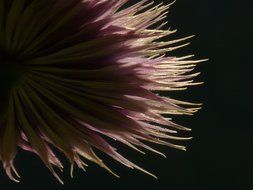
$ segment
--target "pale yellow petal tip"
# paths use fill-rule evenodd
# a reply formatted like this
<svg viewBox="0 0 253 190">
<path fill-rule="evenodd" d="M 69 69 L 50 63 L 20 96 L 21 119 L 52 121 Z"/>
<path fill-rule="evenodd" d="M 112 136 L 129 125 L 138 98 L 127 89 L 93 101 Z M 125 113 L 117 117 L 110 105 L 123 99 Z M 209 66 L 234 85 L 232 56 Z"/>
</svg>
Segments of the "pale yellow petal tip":
<svg viewBox="0 0 253 190">
<path fill-rule="evenodd" d="M 205 59 L 196 60 L 199 62 L 197 63 L 202 63 L 207 62 L 211 59 L 207 58 Z"/>
<path fill-rule="evenodd" d="M 7 175 L 10 179 L 11 180 L 17 183 L 20 183 L 20 176 L 16 170 L 14 166 L 10 168 L 6 168 L 6 171 Z M 13 173 L 14 171 L 15 176 L 14 178 L 12 171 Z"/>
<path fill-rule="evenodd" d="M 71 164 L 70 174 L 71 178 L 73 178 L 74 166 L 75 165 Z"/>
<path fill-rule="evenodd" d="M 118 175 L 114 177 L 116 177 L 116 178 L 120 179 L 121 177 Z"/>
<path fill-rule="evenodd" d="M 169 6 L 174 5 L 176 2 L 176 0 L 172 1 L 172 2 L 167 5 Z"/>
<path fill-rule="evenodd" d="M 190 128 L 184 127 L 183 130 L 185 131 L 189 131 L 189 132 L 193 130 Z"/>
<path fill-rule="evenodd" d="M 19 179 L 20 177 L 20 176 L 14 166 L 13 168 L 12 168 L 15 174 Z"/>
<path fill-rule="evenodd" d="M 158 180 L 158 177 L 154 175 L 152 177 L 156 180 Z"/>
<path fill-rule="evenodd" d="M 64 185 L 64 182 L 62 180 L 58 181 L 62 184 L 60 185 Z"/>
<path fill-rule="evenodd" d="M 13 178 L 9 178 L 16 183 L 20 183 L 20 180 L 15 179 Z"/>
<path fill-rule="evenodd" d="M 158 177 L 152 173 L 146 171 L 143 173 L 145 173 L 157 180 L 158 180 Z"/>
<path fill-rule="evenodd" d="M 108 167 L 105 165 L 103 165 L 102 168 L 104 168 L 110 173 L 117 178 L 119 178 L 121 177 L 114 172 Z"/>
<path fill-rule="evenodd" d="M 17 176 L 17 178 L 13 177 L 13 176 L 8 175 L 11 180 L 17 183 L 20 183 L 20 180 L 19 180 L 20 177 Z M 18 178 L 18 179 L 17 179 Z"/>
</svg>

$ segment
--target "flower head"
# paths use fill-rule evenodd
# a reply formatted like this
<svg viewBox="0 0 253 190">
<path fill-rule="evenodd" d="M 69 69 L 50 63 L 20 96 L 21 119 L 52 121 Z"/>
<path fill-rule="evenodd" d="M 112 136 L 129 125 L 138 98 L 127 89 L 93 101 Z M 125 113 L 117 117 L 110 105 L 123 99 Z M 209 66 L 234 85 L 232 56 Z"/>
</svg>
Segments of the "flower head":
<svg viewBox="0 0 253 190">
<path fill-rule="evenodd" d="M 195 84 L 192 79 L 199 74 L 192 74 L 195 64 L 201 62 L 190 60 L 192 56 L 178 57 L 169 56 L 169 52 L 184 46 L 178 44 L 190 37 L 172 41 L 161 42 L 161 38 L 176 32 L 162 29 L 166 23 L 162 23 L 170 6 L 161 4 L 155 6 L 147 0 L 143 0 L 127 8 L 121 8 L 129 0 L 0 0 L 0 75 L 1 79 L 0 126 L 0 159 L 8 176 L 14 181 L 18 181 L 19 176 L 14 167 L 14 161 L 18 147 L 37 154 L 57 179 L 62 182 L 56 173 L 54 167 L 63 168 L 62 164 L 51 148 L 53 146 L 63 152 L 70 162 L 73 168 L 75 164 L 80 168 L 84 168 L 88 165 L 82 160 L 87 160 L 98 164 L 114 174 L 95 153 L 96 149 L 101 151 L 129 168 L 135 168 L 152 175 L 123 156 L 108 142 L 108 138 L 113 139 L 141 152 L 145 149 L 162 154 L 144 143 L 150 142 L 185 150 L 183 146 L 173 144 L 170 140 L 180 140 L 189 139 L 176 136 L 177 130 L 190 130 L 175 123 L 163 115 L 182 114 L 192 114 L 199 108 L 188 108 L 195 105 L 165 97 L 159 96 L 158 91 L 171 91 L 184 89 Z"/>
</svg>

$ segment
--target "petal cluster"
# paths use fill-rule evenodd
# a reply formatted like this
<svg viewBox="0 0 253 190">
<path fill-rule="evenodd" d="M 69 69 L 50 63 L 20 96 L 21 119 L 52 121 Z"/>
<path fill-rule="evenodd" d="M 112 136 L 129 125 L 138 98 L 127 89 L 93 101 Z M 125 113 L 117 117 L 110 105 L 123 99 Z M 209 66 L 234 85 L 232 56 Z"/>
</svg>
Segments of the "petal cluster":
<svg viewBox="0 0 253 190">
<path fill-rule="evenodd" d="M 174 144 L 175 140 L 190 139 L 176 136 L 178 130 L 190 130 L 171 121 L 168 115 L 181 114 L 192 114 L 199 109 L 197 105 L 160 96 L 157 92 L 182 90 L 190 86 L 198 84 L 193 82 L 193 78 L 200 73 L 193 73 L 195 65 L 203 60 L 193 61 L 190 56 L 180 57 L 169 56 L 169 52 L 187 45 L 180 43 L 192 37 L 163 42 L 161 39 L 176 32 L 171 30 L 163 30 L 165 23 L 163 21 L 171 4 L 167 5 L 160 4 L 156 5 L 147 0 L 143 0 L 127 8 L 122 8 L 129 0 L 0 0 L 0 52 L 4 52 L 15 57 L 16 62 L 24 71 L 15 84 L 11 85 L 8 95 L 8 105 L 0 121 L 0 158 L 8 176 L 13 180 L 18 182 L 19 175 L 16 171 L 13 163 L 19 147 L 37 154 L 56 178 L 63 183 L 55 171 L 55 166 L 62 170 L 63 166 L 52 150 L 52 145 L 63 152 L 70 162 L 73 170 L 75 164 L 84 170 L 87 165 L 84 160 L 93 162 L 108 170 L 115 175 L 96 154 L 98 150 L 108 155 L 125 166 L 138 169 L 148 174 L 153 175 L 122 156 L 109 142 L 109 138 L 124 144 L 142 153 L 146 149 L 162 155 L 163 154 L 144 143 L 150 142 L 184 150 L 184 146 Z M 4 65 L 0 61 L 0 68 Z"/>
</svg>

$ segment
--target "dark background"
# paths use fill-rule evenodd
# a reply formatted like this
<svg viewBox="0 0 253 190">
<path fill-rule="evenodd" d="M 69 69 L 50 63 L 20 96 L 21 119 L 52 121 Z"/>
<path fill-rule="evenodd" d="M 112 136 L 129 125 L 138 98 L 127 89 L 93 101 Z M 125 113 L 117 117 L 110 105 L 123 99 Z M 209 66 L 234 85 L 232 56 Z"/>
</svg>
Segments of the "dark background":
<svg viewBox="0 0 253 190">
<path fill-rule="evenodd" d="M 111 167 L 121 175 L 120 179 L 115 178 L 99 167 L 91 163 L 86 173 L 76 169 L 74 175 L 74 179 L 69 178 L 69 166 L 65 159 L 66 168 L 63 177 L 66 186 L 59 185 L 39 159 L 29 153 L 20 153 L 15 161 L 22 178 L 21 184 L 12 183 L 1 171 L 0 178 L 0 189 L 6 189 L 29 190 L 40 189 L 53 190 L 57 189 L 76 190 L 82 189 L 93 190 L 121 190 L 142 189 L 148 190 L 191 189 L 200 190 L 218 189 L 253 190 L 253 130 L 252 121 L 253 91 L 251 62 L 252 50 L 252 19 L 250 1 L 236 0 L 178 0 L 172 8 L 168 17 L 169 25 L 178 29 L 178 33 L 173 37 L 183 37 L 187 35 L 196 34 L 195 38 L 191 40 L 192 46 L 176 52 L 180 55 L 186 53 L 195 54 L 197 58 L 209 58 L 209 62 L 200 64 L 197 69 L 203 73 L 197 80 L 206 82 L 203 86 L 193 87 L 189 91 L 175 94 L 173 96 L 181 99 L 204 103 L 202 110 L 193 117 L 183 117 L 175 118 L 176 121 L 193 129 L 192 134 L 194 139 L 185 143 L 188 148 L 188 152 L 181 152 L 165 147 L 159 147 L 167 156 L 167 160 L 149 152 L 145 157 L 131 151 L 123 151 L 126 155 L 140 165 L 156 174 L 160 178 L 156 180 L 135 170 L 131 171 L 113 162 L 109 162 Z"/>
</svg>

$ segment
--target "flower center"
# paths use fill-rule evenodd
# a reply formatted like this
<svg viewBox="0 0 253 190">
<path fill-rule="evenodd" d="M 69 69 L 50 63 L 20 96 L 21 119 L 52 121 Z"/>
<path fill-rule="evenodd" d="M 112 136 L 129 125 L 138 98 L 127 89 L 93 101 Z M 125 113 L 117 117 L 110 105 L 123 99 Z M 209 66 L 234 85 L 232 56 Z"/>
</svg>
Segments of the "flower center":
<svg viewBox="0 0 253 190">
<path fill-rule="evenodd" d="M 13 86 L 19 83 L 22 75 L 23 75 L 25 71 L 25 67 L 23 66 L 22 65 L 22 61 L 17 59 L 15 55 L 12 55 L 5 52 L 0 49 L 0 120 L 6 112 L 9 100 L 10 92 Z"/>
</svg>

